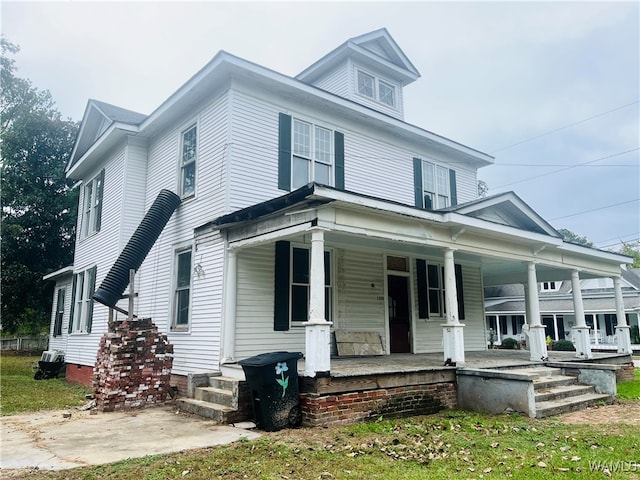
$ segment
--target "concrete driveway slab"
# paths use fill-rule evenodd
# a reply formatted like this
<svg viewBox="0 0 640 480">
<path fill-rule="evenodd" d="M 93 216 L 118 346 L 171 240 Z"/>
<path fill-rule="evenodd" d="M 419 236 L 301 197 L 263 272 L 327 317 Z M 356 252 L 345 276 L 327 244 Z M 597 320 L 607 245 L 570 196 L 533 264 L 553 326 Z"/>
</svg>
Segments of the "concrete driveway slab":
<svg viewBox="0 0 640 480">
<path fill-rule="evenodd" d="M 43 470 L 54 470 L 110 463 L 125 459 L 213 446 L 230 443 L 244 438 L 253 439 L 260 437 L 258 433 L 229 426 L 218 425 L 211 421 L 178 413 L 168 406 L 127 412 L 96 412 L 72 410 L 58 411 L 48 411 L 3 417 L 1 433 L 0 466 L 2 470 L 22 468 L 37 468 Z"/>
</svg>

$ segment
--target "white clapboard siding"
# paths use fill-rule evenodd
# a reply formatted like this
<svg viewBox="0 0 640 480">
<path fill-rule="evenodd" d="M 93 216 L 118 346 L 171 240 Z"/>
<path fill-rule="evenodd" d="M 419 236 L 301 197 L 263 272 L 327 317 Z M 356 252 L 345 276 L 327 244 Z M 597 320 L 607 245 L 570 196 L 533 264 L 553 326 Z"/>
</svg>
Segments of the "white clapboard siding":
<svg viewBox="0 0 640 480">
<path fill-rule="evenodd" d="M 315 81 L 313 85 L 317 87 L 347 99 L 351 99 L 352 95 L 352 90 L 350 90 L 349 73 L 349 66 L 347 62 L 343 62 L 331 71 Z"/>
<path fill-rule="evenodd" d="M 336 278 L 338 289 L 336 293 L 337 317 L 335 328 L 351 330 L 367 330 L 376 331 L 384 337 L 385 327 L 384 292 L 384 280 L 383 257 L 382 253 L 348 249 L 336 249 Z"/>
<path fill-rule="evenodd" d="M 68 276 L 61 281 L 57 281 L 54 289 L 52 305 L 52 311 L 50 327 L 49 344 L 49 350 L 60 350 L 65 351 L 67 346 L 67 342 L 70 308 L 71 303 L 72 281 L 72 276 Z M 53 336 L 56 314 L 58 307 L 57 303 L 58 293 L 62 288 L 65 292 L 64 297 L 64 314 L 63 314 L 61 335 L 55 337 Z"/>
<path fill-rule="evenodd" d="M 304 327 L 293 327 L 287 332 L 274 331 L 274 276 L 275 246 L 271 244 L 239 252 L 237 259 L 237 293 L 236 316 L 236 357 L 241 359 L 261 353 L 273 351 L 304 351 L 305 341 Z"/>
<path fill-rule="evenodd" d="M 465 311 L 465 319 L 460 322 L 464 324 L 464 342 L 466 351 L 486 350 L 483 299 L 480 267 L 472 264 L 463 264 L 463 288 Z M 443 351 L 443 325 L 446 320 L 440 317 L 425 319 L 418 319 L 417 280 L 417 274 L 414 267 L 413 278 L 413 307 L 415 348 L 414 353 L 420 353 L 439 352 Z M 439 260 L 431 260 L 436 264 Z"/>
<path fill-rule="evenodd" d="M 147 162 L 147 154 L 146 145 L 133 139 L 129 139 L 129 143 L 126 147 L 126 160 L 124 164 L 122 201 L 120 206 L 121 214 L 119 249 L 121 251 L 124 247 L 138 226 L 144 215 L 145 208 Z"/>
</svg>

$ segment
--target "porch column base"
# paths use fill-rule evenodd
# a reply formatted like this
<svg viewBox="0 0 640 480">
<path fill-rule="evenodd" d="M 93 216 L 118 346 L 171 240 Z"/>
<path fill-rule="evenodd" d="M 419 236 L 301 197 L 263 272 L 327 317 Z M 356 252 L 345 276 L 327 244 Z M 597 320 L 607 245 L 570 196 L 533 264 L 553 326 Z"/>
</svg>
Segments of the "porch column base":
<svg viewBox="0 0 640 480">
<path fill-rule="evenodd" d="M 530 325 L 528 335 L 528 344 L 530 352 L 530 361 L 544 361 L 548 360 L 548 354 L 545 333 L 545 327 L 542 325 Z"/>
<path fill-rule="evenodd" d="M 457 366 L 464 366 L 465 364 L 464 342 L 463 329 L 465 325 L 463 324 L 458 323 L 454 324 L 443 324 L 443 341 L 445 365 L 451 364 Z"/>
<path fill-rule="evenodd" d="M 630 335 L 630 328 L 627 324 L 623 326 L 616 326 L 616 333 L 618 348 L 618 353 L 625 354 L 632 354 L 632 345 Z"/>
<path fill-rule="evenodd" d="M 305 362 L 304 375 L 308 377 L 316 377 L 317 374 L 328 374 L 330 371 L 330 328 L 333 323 L 322 320 L 316 321 L 311 321 L 304 323 L 305 331 Z"/>
<path fill-rule="evenodd" d="M 576 351 L 576 358 L 589 359 L 594 358 L 591 350 L 590 336 L 589 332 L 590 328 L 586 326 L 576 326 L 572 328 L 572 337 Z"/>
</svg>

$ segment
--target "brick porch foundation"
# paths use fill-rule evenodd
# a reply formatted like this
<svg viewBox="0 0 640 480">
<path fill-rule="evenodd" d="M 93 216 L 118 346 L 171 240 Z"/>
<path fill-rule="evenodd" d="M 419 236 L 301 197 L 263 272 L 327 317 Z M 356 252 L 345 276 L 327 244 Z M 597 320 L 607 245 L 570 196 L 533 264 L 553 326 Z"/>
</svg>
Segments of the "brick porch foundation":
<svg viewBox="0 0 640 480">
<path fill-rule="evenodd" d="M 67 381 L 80 384 L 86 387 L 91 388 L 92 384 L 93 366 L 89 366 L 71 363 L 67 363 L 65 377 Z"/>
</svg>

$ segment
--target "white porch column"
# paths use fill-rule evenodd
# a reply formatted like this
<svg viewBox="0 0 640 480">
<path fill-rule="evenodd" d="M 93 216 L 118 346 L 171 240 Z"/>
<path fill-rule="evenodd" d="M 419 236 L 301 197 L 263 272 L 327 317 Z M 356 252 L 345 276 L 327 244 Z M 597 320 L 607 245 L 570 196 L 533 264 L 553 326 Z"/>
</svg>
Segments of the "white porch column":
<svg viewBox="0 0 640 480">
<path fill-rule="evenodd" d="M 628 354 L 632 353 L 632 349 L 630 335 L 630 328 L 626 320 L 622 290 L 620 277 L 616 276 L 617 277 L 612 277 L 614 285 L 615 300 L 616 306 L 616 314 L 617 320 L 616 333 L 618 348 L 618 353 Z"/>
<path fill-rule="evenodd" d="M 464 343 L 463 331 L 464 325 L 459 322 L 459 318 L 455 272 L 455 267 L 453 249 L 446 249 L 444 253 L 444 279 L 445 297 L 446 323 L 442 325 L 443 329 L 444 357 L 446 363 L 455 363 L 456 366 L 461 366 L 465 364 Z"/>
<path fill-rule="evenodd" d="M 237 251 L 228 249 L 227 252 L 224 274 L 224 287 L 222 331 L 222 346 L 221 363 L 231 362 L 235 361 L 235 343 L 236 321 L 236 303 L 237 281 Z"/>
<path fill-rule="evenodd" d="M 586 324 L 579 277 L 579 273 L 577 270 L 573 270 L 571 276 L 574 307 L 576 324 L 572 329 L 572 337 L 576 350 L 576 357 L 581 358 L 593 358 L 593 355 L 591 351 L 589 328 Z"/>
<path fill-rule="evenodd" d="M 539 303 L 538 286 L 535 263 L 533 262 L 527 262 L 527 281 L 528 303 L 529 310 L 526 315 L 529 317 L 529 337 L 530 361 L 544 361 L 548 359 L 548 355 L 546 343 L 545 331 L 545 327 L 541 324 Z"/>
<path fill-rule="evenodd" d="M 312 231 L 310 263 L 310 270 L 309 287 L 310 293 L 308 322 L 305 322 L 305 365 L 304 376 L 314 377 L 318 374 L 328 374 L 330 370 L 330 329 L 331 323 L 325 319 L 325 286 L 324 263 L 324 230 L 317 229 Z"/>
</svg>

